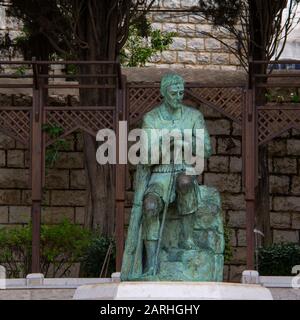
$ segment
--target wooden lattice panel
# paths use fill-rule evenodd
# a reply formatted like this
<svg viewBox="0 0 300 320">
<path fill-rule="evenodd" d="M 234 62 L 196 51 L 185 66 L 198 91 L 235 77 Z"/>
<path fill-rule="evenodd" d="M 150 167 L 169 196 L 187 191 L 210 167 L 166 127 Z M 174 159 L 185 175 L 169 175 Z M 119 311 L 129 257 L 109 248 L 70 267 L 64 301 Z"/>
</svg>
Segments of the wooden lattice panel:
<svg viewBox="0 0 300 320">
<path fill-rule="evenodd" d="M 114 129 L 114 110 L 62 110 L 48 110 L 46 113 L 46 123 L 50 125 L 59 127 L 63 129 L 63 136 L 65 136 L 76 130 L 80 129 L 91 134 L 92 135 L 96 135 L 99 130 L 105 128 Z M 47 144 L 50 144 L 54 141 L 48 141 Z"/>
<path fill-rule="evenodd" d="M 243 93 L 242 88 L 201 88 L 187 86 L 185 93 L 185 97 L 191 99 L 199 104 L 205 104 L 219 111 L 226 116 L 239 123 L 241 123 L 242 119 Z M 129 115 L 130 123 L 133 124 L 139 121 L 143 116 L 147 112 L 159 104 L 162 100 L 160 93 L 159 86 L 135 86 L 129 87 Z"/>
<path fill-rule="evenodd" d="M 0 110 L 0 128 L 4 133 L 20 142 L 26 146 L 29 145 L 30 137 L 30 110 L 16 110 L 10 109 L 8 110 Z"/>
<path fill-rule="evenodd" d="M 275 137 L 278 136 L 287 130 L 291 128 L 295 128 L 300 130 L 300 110 L 296 108 L 287 110 L 281 109 L 258 109 L 258 140 L 259 144 L 263 144 L 269 141 Z"/>
<path fill-rule="evenodd" d="M 243 92 L 241 88 L 225 88 L 227 87 L 219 88 L 200 88 L 188 88 L 186 93 L 193 99 L 196 99 L 200 102 L 208 105 L 219 111 L 221 113 L 235 121 L 241 123 L 242 119 L 243 96 Z"/>
<path fill-rule="evenodd" d="M 129 120 L 130 124 L 134 124 L 140 120 L 143 116 L 146 113 L 159 104 L 162 100 L 159 87 L 129 87 Z"/>
</svg>

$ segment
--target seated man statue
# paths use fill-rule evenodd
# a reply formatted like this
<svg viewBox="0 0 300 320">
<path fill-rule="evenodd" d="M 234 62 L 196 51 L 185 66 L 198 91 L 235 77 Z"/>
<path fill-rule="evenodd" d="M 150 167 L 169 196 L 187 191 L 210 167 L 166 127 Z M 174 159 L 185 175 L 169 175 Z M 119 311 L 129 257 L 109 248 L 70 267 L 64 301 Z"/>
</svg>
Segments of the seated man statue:
<svg viewBox="0 0 300 320">
<path fill-rule="evenodd" d="M 168 74 L 161 79 L 161 93 L 164 99 L 162 104 L 144 115 L 142 128 L 145 133 L 146 139 L 143 144 L 143 151 L 149 156 L 155 147 L 159 146 L 158 162 L 149 161 L 138 165 L 135 178 L 135 192 L 123 261 L 121 275 L 122 280 L 223 281 L 223 261 L 224 241 L 220 197 L 217 190 L 210 187 L 199 185 L 192 165 L 184 160 L 176 162 L 175 151 L 182 150 L 186 143 L 194 155 L 196 148 L 197 129 L 202 132 L 203 157 L 208 158 L 211 154 L 210 138 L 206 128 L 204 119 L 200 111 L 182 104 L 184 92 L 184 80 L 177 74 Z M 156 133 L 174 130 L 182 134 L 172 140 L 169 149 L 163 148 L 164 134 L 152 134 L 154 128 Z M 181 139 L 188 128 L 192 134 L 191 139 L 187 140 Z M 165 151 L 169 151 L 169 162 L 164 160 L 168 158 Z"/>
</svg>

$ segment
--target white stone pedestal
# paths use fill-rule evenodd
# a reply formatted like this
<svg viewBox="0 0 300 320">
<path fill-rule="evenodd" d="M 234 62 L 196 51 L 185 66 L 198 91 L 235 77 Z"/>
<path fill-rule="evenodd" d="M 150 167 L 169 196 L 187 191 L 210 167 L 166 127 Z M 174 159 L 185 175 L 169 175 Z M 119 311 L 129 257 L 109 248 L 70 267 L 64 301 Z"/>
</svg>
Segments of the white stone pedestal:
<svg viewBox="0 0 300 320">
<path fill-rule="evenodd" d="M 86 285 L 78 287 L 74 295 L 73 299 L 80 300 L 273 300 L 272 296 L 269 290 L 259 285 L 227 283 L 197 282 L 122 282 L 118 283 L 110 283 L 90 285 Z"/>
</svg>

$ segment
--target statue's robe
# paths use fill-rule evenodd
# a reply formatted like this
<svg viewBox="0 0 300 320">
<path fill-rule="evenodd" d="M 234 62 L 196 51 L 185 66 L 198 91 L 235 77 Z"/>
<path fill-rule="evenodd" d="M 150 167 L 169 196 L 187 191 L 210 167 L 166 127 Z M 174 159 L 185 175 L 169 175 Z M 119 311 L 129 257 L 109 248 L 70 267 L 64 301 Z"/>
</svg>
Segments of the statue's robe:
<svg viewBox="0 0 300 320">
<path fill-rule="evenodd" d="M 141 164 L 137 166 L 135 178 L 135 191 L 133 203 L 122 265 L 121 276 L 122 280 L 136 280 L 140 279 L 143 273 L 143 258 L 144 254 L 143 241 L 143 227 L 142 207 L 144 195 L 148 187 L 150 182 L 158 177 L 163 190 L 161 196 L 167 206 L 175 200 L 176 194 L 174 183 L 175 179 L 173 179 L 173 185 L 171 189 L 171 193 L 168 198 L 167 192 L 172 174 L 184 171 L 190 165 L 183 163 L 181 164 Z M 207 158 L 211 155 L 211 147 L 209 134 L 205 125 L 205 122 L 201 112 L 193 108 L 182 105 L 181 119 L 175 120 L 170 120 L 166 119 L 162 106 L 153 109 L 144 116 L 142 128 L 147 132 L 148 143 L 143 145 L 150 156 L 152 146 L 161 144 L 161 137 L 154 137 L 151 134 L 151 129 L 174 129 L 182 131 L 185 129 L 192 129 L 194 137 L 196 134 L 196 129 L 204 129 L 204 157 Z M 209 188 L 205 186 L 199 186 L 195 179 L 195 192 L 191 197 L 191 202 L 195 203 L 194 210 L 202 207 L 204 202 L 208 210 L 209 203 L 215 204 L 215 209 L 219 216 L 221 204 L 218 192 L 213 188 Z M 218 229 L 222 235 L 222 231 L 219 226 L 221 224 L 218 217 Z M 193 153 L 195 153 L 195 144 L 192 142 Z M 222 243 L 220 243 L 218 251 L 222 251 Z"/>
</svg>

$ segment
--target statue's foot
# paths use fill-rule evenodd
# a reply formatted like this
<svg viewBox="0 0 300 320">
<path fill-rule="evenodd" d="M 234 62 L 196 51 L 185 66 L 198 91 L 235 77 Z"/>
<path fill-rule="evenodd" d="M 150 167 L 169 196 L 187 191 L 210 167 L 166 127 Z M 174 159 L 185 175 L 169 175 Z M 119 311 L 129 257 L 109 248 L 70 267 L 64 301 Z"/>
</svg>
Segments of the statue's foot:
<svg viewBox="0 0 300 320">
<path fill-rule="evenodd" d="M 193 240 L 190 238 L 189 238 L 183 242 L 183 246 L 182 247 L 187 250 L 197 249 L 197 247 Z"/>
</svg>

